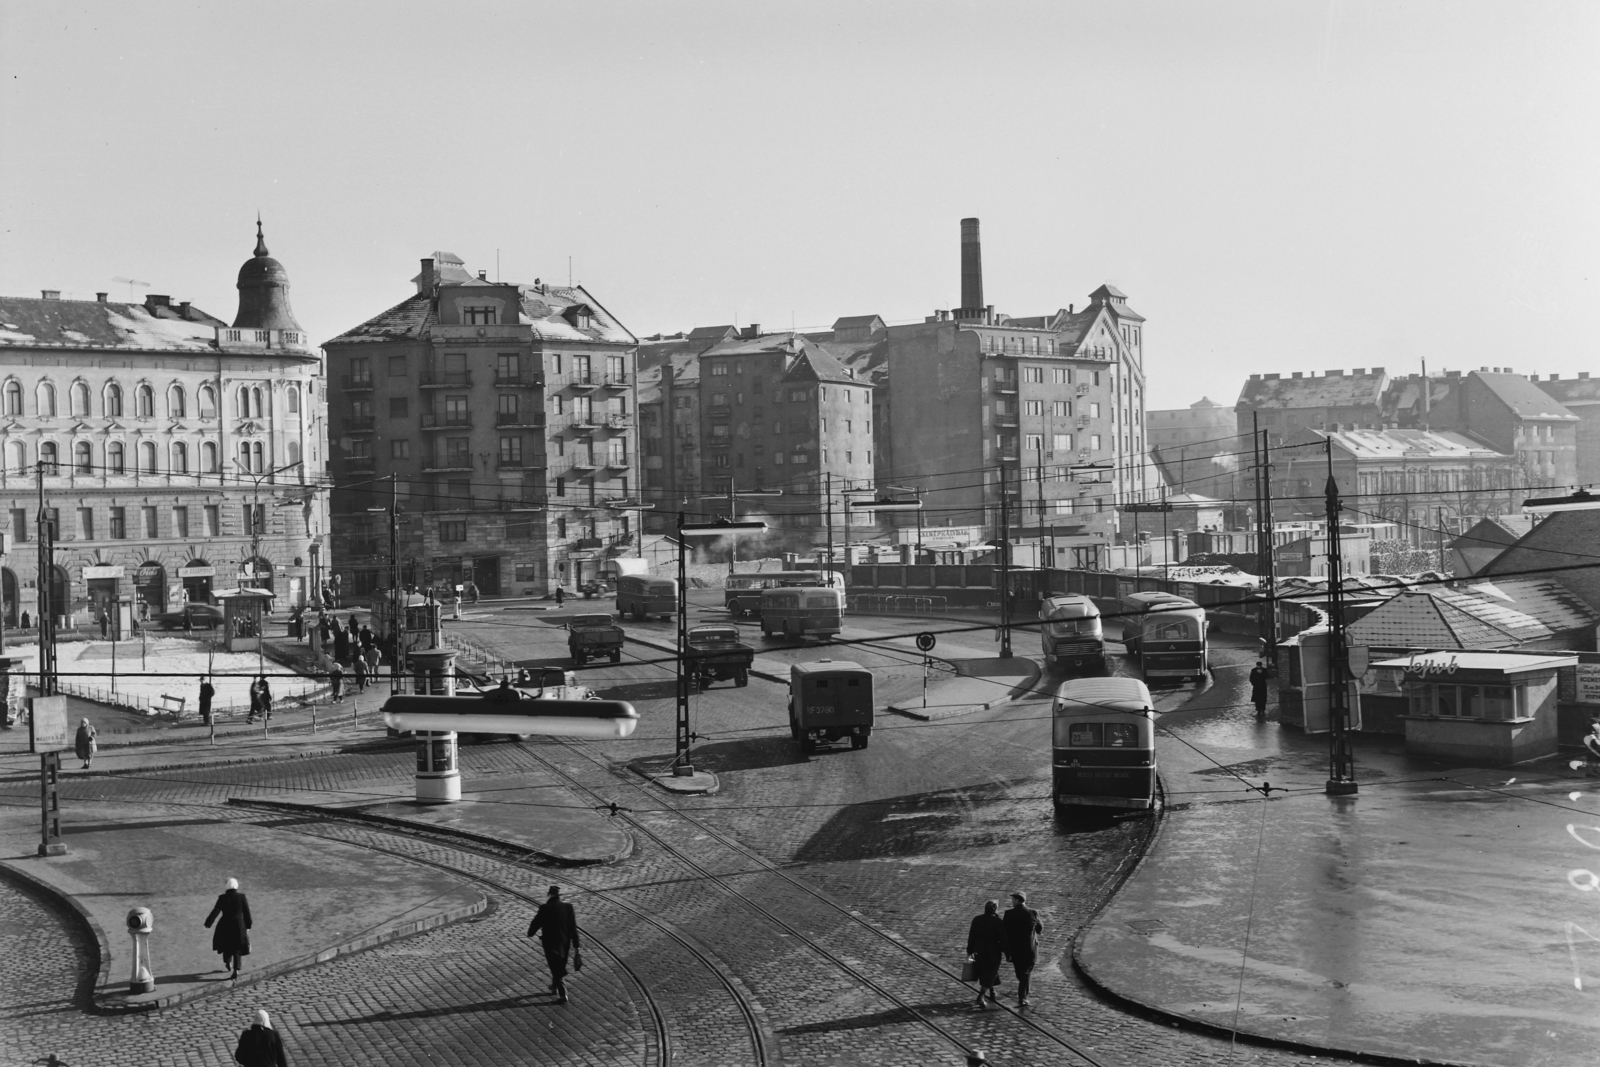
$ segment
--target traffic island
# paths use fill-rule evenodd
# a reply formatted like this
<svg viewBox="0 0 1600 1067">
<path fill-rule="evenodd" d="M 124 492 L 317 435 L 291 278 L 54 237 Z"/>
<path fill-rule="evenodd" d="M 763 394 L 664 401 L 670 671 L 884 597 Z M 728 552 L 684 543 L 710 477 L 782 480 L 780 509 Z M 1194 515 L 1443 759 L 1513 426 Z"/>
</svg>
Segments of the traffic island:
<svg viewBox="0 0 1600 1067">
<path fill-rule="evenodd" d="M 935 721 L 987 710 L 1033 694 L 1037 688 L 1042 670 L 1037 662 L 1026 657 L 1014 656 L 1009 658 L 961 659 L 946 661 L 956 668 L 959 676 L 932 684 L 928 688 L 925 702 L 922 693 L 886 705 L 887 712 L 920 721 Z"/>
<path fill-rule="evenodd" d="M 655 760 L 641 760 L 628 764 L 629 770 L 668 792 L 683 795 L 712 795 L 720 791 L 720 781 L 714 773 L 701 769 L 687 775 L 673 774 L 673 757 L 665 757 Z"/>
</svg>

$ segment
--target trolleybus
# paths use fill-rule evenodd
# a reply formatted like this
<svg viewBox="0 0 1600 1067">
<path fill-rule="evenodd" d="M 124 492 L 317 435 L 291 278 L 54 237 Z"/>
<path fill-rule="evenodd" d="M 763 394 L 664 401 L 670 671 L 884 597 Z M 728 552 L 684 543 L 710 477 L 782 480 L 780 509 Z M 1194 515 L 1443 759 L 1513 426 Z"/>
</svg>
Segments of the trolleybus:
<svg viewBox="0 0 1600 1067">
<path fill-rule="evenodd" d="M 641 620 L 650 615 L 659 615 L 665 618 L 677 614 L 678 584 L 676 579 L 637 575 L 620 575 L 616 580 L 616 610 L 619 615 L 632 615 L 634 619 Z"/>
<path fill-rule="evenodd" d="M 1163 592 L 1138 592 L 1125 597 L 1120 601 L 1124 643 L 1129 655 L 1139 663 L 1144 678 L 1148 680 L 1165 679 L 1203 681 L 1209 669 L 1207 642 L 1208 621 L 1204 609 L 1190 599 Z"/>
<path fill-rule="evenodd" d="M 1104 639 L 1099 609 L 1089 597 L 1080 593 L 1048 597 L 1042 602 L 1039 614 L 1042 649 L 1047 668 L 1088 669 L 1092 674 L 1106 671 Z"/>
<path fill-rule="evenodd" d="M 1146 685 L 1137 679 L 1112 677 L 1069 680 L 1058 688 L 1053 707 L 1053 795 L 1057 809 L 1090 808 L 1149 810 L 1154 806 L 1158 770 L 1154 745 L 1153 705 Z"/>
<path fill-rule="evenodd" d="M 788 637 L 816 636 L 826 638 L 841 632 L 845 598 L 843 588 L 805 587 L 781 587 L 762 590 L 760 610 L 762 634 L 769 637 L 775 633 Z"/>
<path fill-rule="evenodd" d="M 774 571 L 735 573 L 728 575 L 725 581 L 725 605 L 730 614 L 737 618 L 758 615 L 761 609 L 761 594 L 765 589 L 795 587 L 828 587 L 843 590 L 845 586 L 843 575 L 838 571 Z"/>
</svg>

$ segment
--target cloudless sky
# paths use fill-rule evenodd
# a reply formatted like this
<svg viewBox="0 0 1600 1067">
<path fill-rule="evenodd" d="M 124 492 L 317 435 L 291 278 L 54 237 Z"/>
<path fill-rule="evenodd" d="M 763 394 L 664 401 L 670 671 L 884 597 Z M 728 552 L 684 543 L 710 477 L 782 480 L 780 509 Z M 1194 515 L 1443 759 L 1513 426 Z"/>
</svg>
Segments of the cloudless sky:
<svg viewBox="0 0 1600 1067">
<path fill-rule="evenodd" d="M 1587 0 L 933 3 L 93 3 L 9 1 L 0 12 L 0 293 L 129 296 L 124 276 L 231 320 L 259 208 L 302 323 L 320 342 L 405 298 L 420 258 L 445 249 L 509 281 L 578 280 L 639 336 L 725 322 L 817 328 L 851 313 L 909 322 L 959 302 L 958 219 L 982 218 L 986 301 L 1019 316 L 1080 304 L 1103 281 L 1115 282 L 1145 317 L 1151 407 L 1185 406 L 1205 394 L 1231 404 L 1248 372 L 1385 366 L 1393 373 L 1493 365 L 1543 373 L 1600 370 L 1595 273 L 1600 266 L 1600 5 Z"/>
</svg>

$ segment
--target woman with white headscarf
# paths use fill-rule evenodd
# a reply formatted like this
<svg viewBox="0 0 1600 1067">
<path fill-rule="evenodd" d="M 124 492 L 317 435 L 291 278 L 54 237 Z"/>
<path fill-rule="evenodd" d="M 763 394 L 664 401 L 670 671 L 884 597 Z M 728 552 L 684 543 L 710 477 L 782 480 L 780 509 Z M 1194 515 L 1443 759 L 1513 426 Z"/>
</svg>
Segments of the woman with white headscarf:
<svg viewBox="0 0 1600 1067">
<path fill-rule="evenodd" d="M 242 956 L 251 952 L 249 935 L 252 919 L 247 899 L 239 889 L 237 879 L 229 878 L 224 892 L 217 899 L 216 903 L 205 921 L 205 927 L 210 928 L 215 921 L 216 927 L 213 936 L 213 950 L 222 955 L 225 969 L 232 971 L 230 977 L 236 979 L 242 966 Z"/>
<path fill-rule="evenodd" d="M 257 1010 L 251 1027 L 242 1032 L 233 1058 L 244 1067 L 287 1067 L 281 1037 L 272 1027 L 268 1013 L 264 1010 Z"/>
<path fill-rule="evenodd" d="M 94 756 L 97 750 L 97 732 L 88 719 L 83 718 L 76 733 L 74 746 L 76 757 L 83 761 L 82 770 L 90 767 Z"/>
</svg>

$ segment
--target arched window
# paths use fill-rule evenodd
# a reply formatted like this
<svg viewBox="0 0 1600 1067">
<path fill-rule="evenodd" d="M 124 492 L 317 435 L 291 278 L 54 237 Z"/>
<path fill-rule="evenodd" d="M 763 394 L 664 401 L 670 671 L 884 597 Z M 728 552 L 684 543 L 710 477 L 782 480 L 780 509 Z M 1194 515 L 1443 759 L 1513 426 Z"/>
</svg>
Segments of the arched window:
<svg viewBox="0 0 1600 1067">
<path fill-rule="evenodd" d="M 5 413 L 10 416 L 19 416 L 23 414 L 22 388 L 19 382 L 12 380 L 6 383 L 4 391 L 5 405 Z"/>
<path fill-rule="evenodd" d="M 85 475 L 93 473 L 93 461 L 91 445 L 87 442 L 77 442 L 74 447 L 74 461 L 76 473 Z"/>
<path fill-rule="evenodd" d="M 9 474 L 23 474 L 32 473 L 27 470 L 25 445 L 19 441 L 10 443 L 8 451 L 9 455 Z"/>
<path fill-rule="evenodd" d="M 87 384 L 81 381 L 74 384 L 71 391 L 71 415 L 88 416 L 90 412 L 90 394 Z"/>
<path fill-rule="evenodd" d="M 262 390 L 258 387 L 251 390 L 251 411 L 252 417 L 259 419 L 264 417 L 264 407 Z"/>
<path fill-rule="evenodd" d="M 156 445 L 152 442 L 147 441 L 140 444 L 140 470 L 146 474 L 154 474 L 158 473 Z"/>
<path fill-rule="evenodd" d="M 171 469 L 174 473 L 187 474 L 189 469 L 187 445 L 183 442 L 173 442 L 171 452 Z"/>
<path fill-rule="evenodd" d="M 124 446 L 119 442 L 109 442 L 106 449 L 107 466 L 111 474 L 122 474 L 126 473 Z"/>
<path fill-rule="evenodd" d="M 291 384 L 287 390 L 287 413 L 297 415 L 300 413 L 300 392 L 298 386 Z"/>
<path fill-rule="evenodd" d="M 248 418 L 250 414 L 249 399 L 249 391 L 247 387 L 241 386 L 238 390 L 237 396 L 236 415 L 239 418 Z"/>
<path fill-rule="evenodd" d="M 215 390 L 207 384 L 200 389 L 199 414 L 201 418 L 217 418 L 217 400 Z"/>
<path fill-rule="evenodd" d="M 104 412 L 107 417 L 120 417 L 123 413 L 123 398 L 122 391 L 119 385 L 115 383 L 110 383 L 105 387 L 104 396 Z"/>
<path fill-rule="evenodd" d="M 287 447 L 287 457 L 288 463 L 293 464 L 300 462 L 301 458 L 301 448 L 298 442 L 290 441 Z"/>
<path fill-rule="evenodd" d="M 55 475 L 59 474 L 57 445 L 53 442 L 46 441 L 41 443 L 39 457 L 41 463 L 44 467 L 44 473 L 48 475 Z"/>
<path fill-rule="evenodd" d="M 57 415 L 56 400 L 56 393 L 53 384 L 45 382 L 39 385 L 37 390 L 38 412 L 40 416 L 51 417 Z"/>
<path fill-rule="evenodd" d="M 257 442 L 252 445 L 252 453 L 254 466 L 253 468 L 256 473 L 261 473 L 266 470 L 263 443 Z"/>
<path fill-rule="evenodd" d="M 248 472 L 252 470 L 251 461 L 250 442 L 241 442 L 239 446 L 239 456 L 238 465 L 241 471 Z"/>
<path fill-rule="evenodd" d="M 186 418 L 186 398 L 183 386 L 174 384 L 168 390 L 169 416 L 173 418 Z"/>
<path fill-rule="evenodd" d="M 204 473 L 217 473 L 219 468 L 219 452 L 217 444 L 213 442 L 205 442 L 202 446 L 202 458 Z"/>
<path fill-rule="evenodd" d="M 153 389 L 147 384 L 140 384 L 136 390 L 136 416 L 140 418 L 154 418 L 154 408 Z"/>
</svg>

